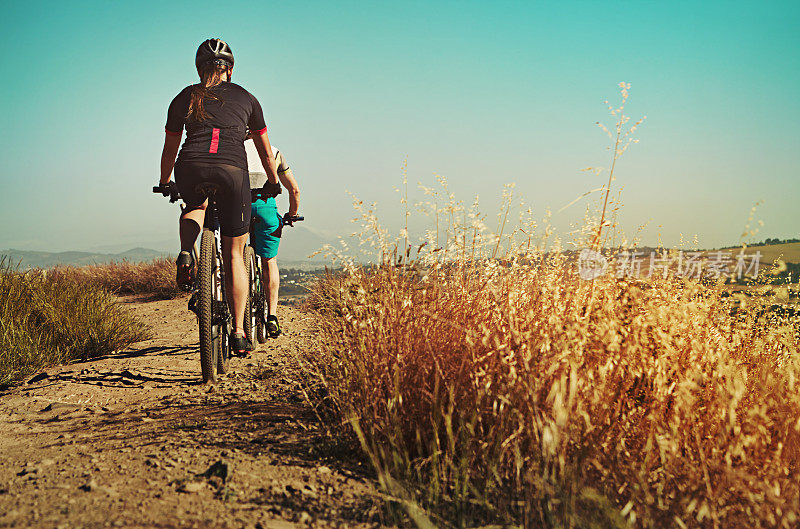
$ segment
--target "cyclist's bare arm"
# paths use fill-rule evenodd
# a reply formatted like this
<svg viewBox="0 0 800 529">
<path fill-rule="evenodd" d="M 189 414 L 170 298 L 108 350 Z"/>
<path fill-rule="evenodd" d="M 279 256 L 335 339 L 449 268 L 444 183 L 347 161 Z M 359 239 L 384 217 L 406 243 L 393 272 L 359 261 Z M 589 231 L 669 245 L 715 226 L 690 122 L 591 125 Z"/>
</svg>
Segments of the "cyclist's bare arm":
<svg viewBox="0 0 800 529">
<path fill-rule="evenodd" d="M 165 184 L 169 181 L 180 146 L 181 138 L 181 134 L 174 134 L 166 133 L 161 159 L 161 167 L 160 184 Z"/>
<path fill-rule="evenodd" d="M 299 209 L 299 197 L 300 191 L 291 169 L 286 169 L 288 170 L 278 172 L 278 177 L 283 186 L 286 188 L 289 194 L 289 208 L 288 215 L 292 217 L 296 216 Z"/>
<path fill-rule="evenodd" d="M 255 133 L 252 135 L 252 139 L 264 167 L 269 183 L 274 184 L 278 184 L 277 166 L 272 151 L 267 132 L 265 128 L 262 134 Z"/>
</svg>

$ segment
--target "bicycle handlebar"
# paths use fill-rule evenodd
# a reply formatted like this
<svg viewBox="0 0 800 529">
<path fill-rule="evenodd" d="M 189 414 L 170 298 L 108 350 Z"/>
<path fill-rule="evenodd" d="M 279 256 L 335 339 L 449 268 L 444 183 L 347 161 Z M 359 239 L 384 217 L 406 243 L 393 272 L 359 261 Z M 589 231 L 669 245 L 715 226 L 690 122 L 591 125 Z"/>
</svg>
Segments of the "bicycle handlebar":
<svg viewBox="0 0 800 529">
<path fill-rule="evenodd" d="M 154 186 L 152 190 L 154 194 L 159 194 L 170 198 L 170 202 L 175 202 L 181 198 L 180 193 L 172 182 L 173 186 L 165 185 Z M 292 216 L 287 214 L 282 217 L 282 225 L 292 225 L 291 223 L 303 221 L 305 217 L 296 215 Z M 256 194 L 261 195 L 261 190 L 257 191 L 253 191 L 254 195 Z"/>
<path fill-rule="evenodd" d="M 173 182 L 173 186 L 165 185 L 153 186 L 153 193 L 161 194 L 165 197 L 169 197 L 171 203 L 175 202 L 181 198 L 180 192 L 175 188 Z"/>
<path fill-rule="evenodd" d="M 253 202 L 259 199 L 267 200 L 269 198 L 275 197 L 281 193 L 281 188 L 280 184 L 273 184 L 267 183 L 261 188 L 255 189 L 251 189 L 251 198 Z"/>
<path fill-rule="evenodd" d="M 295 216 L 289 216 L 288 213 L 282 217 L 282 225 L 287 225 L 291 226 L 292 224 L 291 223 L 302 221 L 304 220 L 304 216 L 293 215 Z"/>
</svg>

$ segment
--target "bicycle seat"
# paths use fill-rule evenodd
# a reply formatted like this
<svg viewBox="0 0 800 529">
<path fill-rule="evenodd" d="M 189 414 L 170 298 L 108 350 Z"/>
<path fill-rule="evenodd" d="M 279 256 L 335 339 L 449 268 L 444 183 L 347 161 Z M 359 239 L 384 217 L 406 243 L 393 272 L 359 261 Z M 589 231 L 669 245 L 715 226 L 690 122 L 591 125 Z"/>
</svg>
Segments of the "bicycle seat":
<svg viewBox="0 0 800 529">
<path fill-rule="evenodd" d="M 219 190 L 219 186 L 217 184 L 205 182 L 205 183 L 198 184 L 195 188 L 195 191 L 205 196 L 212 196 Z"/>
</svg>

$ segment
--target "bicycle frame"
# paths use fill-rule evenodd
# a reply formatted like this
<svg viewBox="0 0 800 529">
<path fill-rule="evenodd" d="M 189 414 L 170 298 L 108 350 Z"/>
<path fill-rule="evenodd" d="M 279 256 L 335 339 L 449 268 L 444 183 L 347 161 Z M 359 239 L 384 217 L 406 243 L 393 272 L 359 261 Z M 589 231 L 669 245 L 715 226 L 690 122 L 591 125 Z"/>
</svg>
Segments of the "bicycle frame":
<svg viewBox="0 0 800 529">
<path fill-rule="evenodd" d="M 213 266 L 211 271 L 212 277 L 212 285 L 216 283 L 219 293 L 212 292 L 212 322 L 213 362 L 216 371 L 222 373 L 226 371 L 227 362 L 230 357 L 228 338 L 231 328 L 232 318 L 227 301 L 226 280 L 217 204 L 215 198 L 214 191 L 207 193 L 208 203 L 204 218 L 204 229 L 208 229 L 213 233 L 214 243 L 214 253 Z"/>
<path fill-rule="evenodd" d="M 200 249 L 195 241 L 192 250 L 193 258 L 196 265 L 196 275 L 190 289 L 191 295 L 188 308 L 197 315 L 200 329 L 200 354 L 203 382 L 215 382 L 217 373 L 226 373 L 230 356 L 228 340 L 231 324 L 231 314 L 227 302 L 224 265 L 217 204 L 215 198 L 215 189 L 212 185 L 200 189 L 209 201 L 205 211 L 203 227 L 200 236 Z M 153 187 L 153 192 L 170 197 L 171 203 L 176 201 L 181 197 L 173 188 L 162 186 Z M 180 209 L 185 212 L 183 204 Z"/>
<path fill-rule="evenodd" d="M 222 249 L 220 227 L 218 219 L 218 209 L 213 195 L 208 196 L 208 204 L 205 212 L 203 228 L 211 230 L 214 234 L 215 256 L 213 273 L 218 275 L 219 284 L 222 290 L 223 299 L 227 300 L 225 276 L 222 255 Z M 202 229 L 200 235 L 193 246 L 192 251 L 194 263 L 198 263 L 200 253 L 198 247 L 199 240 L 202 235 Z M 192 288 L 193 293 L 197 291 L 198 287 L 196 278 Z M 185 205 L 181 204 L 181 212 L 185 211 Z"/>
<path fill-rule="evenodd" d="M 212 230 L 214 234 L 215 250 L 216 258 L 213 272 L 218 275 L 219 282 L 222 290 L 223 300 L 227 300 L 226 284 L 225 279 L 225 273 L 222 256 L 222 242 L 216 201 L 212 193 L 208 198 L 208 204 L 204 219 L 204 228 Z"/>
</svg>

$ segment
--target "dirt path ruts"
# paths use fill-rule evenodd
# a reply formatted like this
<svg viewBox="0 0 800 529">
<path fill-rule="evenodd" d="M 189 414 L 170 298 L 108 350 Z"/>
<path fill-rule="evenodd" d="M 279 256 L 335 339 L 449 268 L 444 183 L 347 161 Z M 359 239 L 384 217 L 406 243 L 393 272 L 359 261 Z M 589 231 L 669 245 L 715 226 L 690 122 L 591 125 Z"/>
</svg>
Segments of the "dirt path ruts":
<svg viewBox="0 0 800 529">
<path fill-rule="evenodd" d="M 381 501 L 359 464 L 345 463 L 331 454 L 312 413 L 293 381 L 296 369 L 294 352 L 315 346 L 314 320 L 296 308 L 280 307 L 285 335 L 259 347 L 248 359 L 232 359 L 232 373 L 211 389 L 200 384 L 196 320 L 186 309 L 186 299 L 148 302 L 122 300 L 153 328 L 155 338 L 105 358 L 52 369 L 35 381 L 0 394 L 0 527 L 78 528 L 83 527 L 233 527 L 282 529 L 297 526 L 328 527 L 374 527 L 382 524 Z"/>
</svg>

